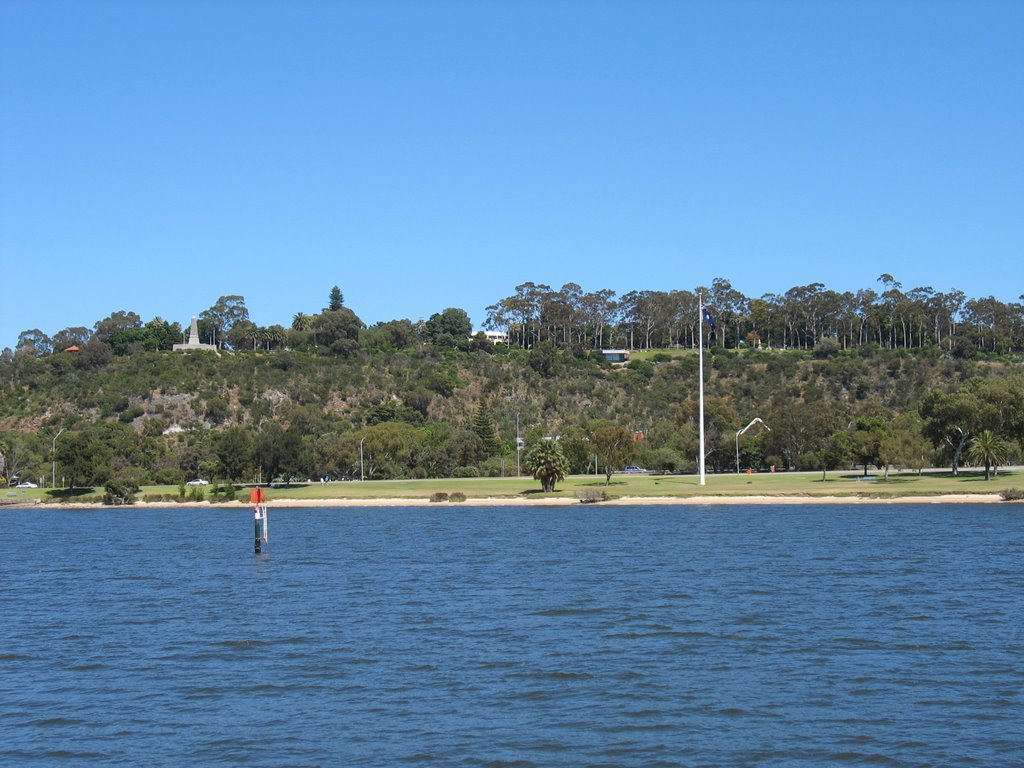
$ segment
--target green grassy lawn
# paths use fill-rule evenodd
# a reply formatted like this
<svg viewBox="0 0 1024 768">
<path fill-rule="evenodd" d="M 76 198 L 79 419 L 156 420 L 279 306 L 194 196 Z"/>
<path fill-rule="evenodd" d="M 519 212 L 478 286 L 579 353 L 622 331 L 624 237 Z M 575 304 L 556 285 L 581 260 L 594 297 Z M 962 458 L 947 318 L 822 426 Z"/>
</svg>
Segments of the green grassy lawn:
<svg viewBox="0 0 1024 768">
<path fill-rule="evenodd" d="M 1004 471 L 988 482 L 980 472 L 968 471 L 955 478 L 948 472 L 930 472 L 919 476 L 912 473 L 890 473 L 889 480 L 882 480 L 882 473 L 873 473 L 865 480 L 859 472 L 833 472 L 823 481 L 820 473 L 806 473 L 708 474 L 706 485 L 701 488 L 695 475 L 617 474 L 606 487 L 604 476 L 572 476 L 559 483 L 553 494 L 541 494 L 538 482 L 530 477 L 410 480 L 391 480 L 301 485 L 266 489 L 268 501 L 276 499 L 314 500 L 323 499 L 429 499 L 433 493 L 462 492 L 469 499 L 500 498 L 517 499 L 576 497 L 577 490 L 602 490 L 612 497 L 789 496 L 884 497 L 925 496 L 944 494 L 989 494 L 1024 485 L 1024 471 Z M 51 494 L 47 489 L 7 489 L 7 503 L 58 500 L 94 502 L 102 499 L 102 489 L 78 489 Z M 139 498 L 156 495 L 177 496 L 178 486 L 147 486 L 140 491 Z M 238 496 L 245 501 L 247 494 L 243 490 Z M 208 499 L 210 486 L 203 489 Z"/>
<path fill-rule="evenodd" d="M 468 498 L 528 498 L 575 497 L 576 492 L 589 489 L 604 490 L 611 496 L 649 497 L 747 496 L 754 495 L 861 496 L 884 497 L 972 493 L 996 493 L 1007 488 L 1024 485 L 1024 472 L 1005 472 L 987 482 L 981 473 L 963 473 L 957 478 L 948 473 L 906 474 L 890 473 L 889 480 L 882 480 L 880 475 L 868 475 L 878 479 L 864 479 L 856 472 L 831 473 L 824 482 L 819 474 L 776 473 L 707 475 L 706 486 L 701 487 L 694 475 L 616 474 L 606 487 L 604 476 L 572 476 L 559 483 L 554 494 L 542 494 L 538 481 L 528 477 L 512 478 L 440 479 L 351 482 L 268 489 L 268 498 L 329 499 L 429 498 L 433 493 L 461 491 Z"/>
<path fill-rule="evenodd" d="M 697 349 L 669 348 L 663 349 L 632 350 L 630 353 L 630 360 L 635 360 L 640 361 L 651 360 L 657 356 L 668 356 L 674 358 L 680 358 L 692 356 L 696 358 L 698 354 Z"/>
</svg>

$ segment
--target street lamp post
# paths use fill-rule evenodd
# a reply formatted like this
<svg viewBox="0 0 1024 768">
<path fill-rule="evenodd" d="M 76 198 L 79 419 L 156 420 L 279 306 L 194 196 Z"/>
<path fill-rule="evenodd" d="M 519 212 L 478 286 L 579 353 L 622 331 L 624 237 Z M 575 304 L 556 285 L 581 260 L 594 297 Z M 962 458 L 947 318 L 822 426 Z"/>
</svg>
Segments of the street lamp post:
<svg viewBox="0 0 1024 768">
<path fill-rule="evenodd" d="M 704 413 L 704 362 L 703 347 L 704 343 L 703 332 L 703 322 L 704 310 L 702 293 L 698 291 L 698 319 L 699 363 L 698 375 L 699 381 L 699 454 L 698 458 L 699 480 L 699 485 L 703 487 L 706 483 L 705 458 L 705 436 Z"/>
<path fill-rule="evenodd" d="M 755 418 L 744 428 L 736 432 L 736 475 L 740 474 L 739 443 L 739 437 L 757 423 L 760 423 L 767 431 L 771 431 L 769 427 L 759 418 Z"/>
<path fill-rule="evenodd" d="M 364 473 L 363 450 L 363 444 L 365 440 L 365 437 L 362 437 L 359 444 L 360 466 L 360 480 L 363 481 L 364 479 Z"/>
<path fill-rule="evenodd" d="M 51 457 L 52 461 L 51 488 L 55 488 L 55 446 L 58 437 L 66 430 L 62 428 L 57 434 L 52 437 Z"/>
<path fill-rule="evenodd" d="M 516 413 L 516 447 L 517 469 L 517 477 L 519 477 L 521 473 L 520 459 L 521 443 L 519 428 L 519 422 L 520 414 Z"/>
</svg>

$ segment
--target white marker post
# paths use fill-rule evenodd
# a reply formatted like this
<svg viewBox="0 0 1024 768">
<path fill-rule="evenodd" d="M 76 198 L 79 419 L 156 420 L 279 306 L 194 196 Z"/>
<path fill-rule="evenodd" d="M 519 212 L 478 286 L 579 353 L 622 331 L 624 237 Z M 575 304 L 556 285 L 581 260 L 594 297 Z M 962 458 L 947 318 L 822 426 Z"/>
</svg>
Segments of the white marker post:
<svg viewBox="0 0 1024 768">
<path fill-rule="evenodd" d="M 254 506 L 254 552 L 258 554 L 261 553 L 262 543 L 268 543 L 268 516 L 264 490 L 260 487 L 256 487 L 250 491 L 250 499 Z"/>
</svg>

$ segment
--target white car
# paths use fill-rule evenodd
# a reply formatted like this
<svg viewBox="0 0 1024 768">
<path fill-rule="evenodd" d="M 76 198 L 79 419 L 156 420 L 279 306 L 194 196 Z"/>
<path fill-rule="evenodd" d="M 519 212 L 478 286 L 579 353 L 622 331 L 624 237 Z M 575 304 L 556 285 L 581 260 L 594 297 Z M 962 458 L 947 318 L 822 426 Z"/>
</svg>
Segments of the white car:
<svg viewBox="0 0 1024 768">
<path fill-rule="evenodd" d="M 39 488 L 37 484 L 30 482 L 24 482 L 15 486 L 16 488 L 21 489 L 32 489 Z"/>
<path fill-rule="evenodd" d="M 625 473 L 645 473 L 649 470 L 634 465 L 630 465 L 625 467 L 622 471 Z"/>
<path fill-rule="evenodd" d="M 205 486 L 209 484 L 208 480 L 200 479 L 192 479 L 185 484 L 188 486 Z"/>
</svg>

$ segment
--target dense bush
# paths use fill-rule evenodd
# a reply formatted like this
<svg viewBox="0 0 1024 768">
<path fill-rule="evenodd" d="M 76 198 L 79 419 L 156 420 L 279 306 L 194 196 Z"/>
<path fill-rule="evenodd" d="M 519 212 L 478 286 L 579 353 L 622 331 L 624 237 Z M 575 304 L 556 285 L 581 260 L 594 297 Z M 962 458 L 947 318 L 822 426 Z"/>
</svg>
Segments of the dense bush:
<svg viewBox="0 0 1024 768">
<path fill-rule="evenodd" d="M 104 487 L 104 503 L 114 505 L 132 504 L 135 500 L 135 494 L 139 491 L 139 487 L 132 474 L 122 473 L 108 480 Z"/>
<path fill-rule="evenodd" d="M 228 484 L 214 486 L 210 493 L 211 501 L 232 501 L 236 499 L 236 489 L 234 485 Z"/>
</svg>

